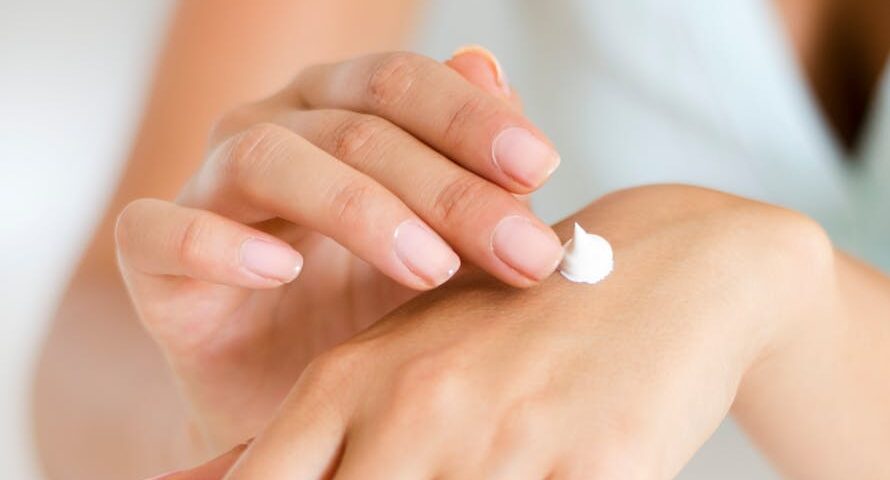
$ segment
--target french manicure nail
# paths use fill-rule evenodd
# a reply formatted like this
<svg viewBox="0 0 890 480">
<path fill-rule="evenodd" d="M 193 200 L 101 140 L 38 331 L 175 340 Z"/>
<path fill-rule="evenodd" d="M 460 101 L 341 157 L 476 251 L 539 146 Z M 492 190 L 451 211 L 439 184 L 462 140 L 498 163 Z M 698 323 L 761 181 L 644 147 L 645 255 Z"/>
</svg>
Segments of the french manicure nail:
<svg viewBox="0 0 890 480">
<path fill-rule="evenodd" d="M 529 131 L 520 127 L 509 127 L 500 132 L 495 138 L 492 145 L 492 155 L 494 163 L 506 174 L 515 180 L 530 188 L 537 188 L 553 173 L 560 163 L 560 157 L 553 148 L 538 138 Z"/>
<path fill-rule="evenodd" d="M 396 255 L 406 268 L 430 286 L 438 286 L 454 275 L 460 265 L 460 259 L 448 245 L 431 229 L 420 222 L 414 219 L 405 221 L 398 226 L 394 234 L 394 247 Z"/>
<path fill-rule="evenodd" d="M 290 247 L 255 238 L 250 238 L 241 245 L 240 254 L 241 265 L 249 271 L 264 278 L 279 281 L 283 283 L 288 283 L 295 279 L 301 270 L 303 263 L 302 256 Z"/>
<path fill-rule="evenodd" d="M 530 220 L 521 216 L 510 216 L 501 220 L 492 234 L 491 247 L 495 255 L 502 261 L 525 276 L 537 281 L 546 277 L 554 271 L 563 255 L 563 248 L 555 234 L 536 225 Z"/>
</svg>

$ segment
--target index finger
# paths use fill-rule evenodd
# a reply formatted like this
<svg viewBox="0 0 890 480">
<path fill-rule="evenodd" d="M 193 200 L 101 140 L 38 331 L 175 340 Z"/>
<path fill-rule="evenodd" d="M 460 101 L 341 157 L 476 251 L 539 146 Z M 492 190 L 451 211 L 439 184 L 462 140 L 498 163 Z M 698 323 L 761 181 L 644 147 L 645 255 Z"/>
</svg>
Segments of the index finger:
<svg viewBox="0 0 890 480">
<path fill-rule="evenodd" d="M 292 87 L 303 107 L 347 109 L 385 118 L 466 168 L 514 193 L 524 194 L 536 189 L 546 180 L 559 164 L 559 156 L 549 140 L 527 119 L 508 104 L 470 83 L 451 68 L 422 55 L 401 52 L 367 56 L 345 62 L 311 67 L 300 74 Z"/>
</svg>

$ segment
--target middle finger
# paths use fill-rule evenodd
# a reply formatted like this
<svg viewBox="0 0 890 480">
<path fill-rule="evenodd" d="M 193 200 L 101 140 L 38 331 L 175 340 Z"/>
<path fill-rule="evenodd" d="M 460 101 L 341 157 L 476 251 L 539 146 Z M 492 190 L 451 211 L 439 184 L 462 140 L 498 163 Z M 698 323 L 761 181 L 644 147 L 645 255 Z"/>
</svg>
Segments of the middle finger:
<svg viewBox="0 0 890 480">
<path fill-rule="evenodd" d="M 338 110 L 310 110 L 290 113 L 281 121 L 301 136 L 345 163 L 375 179 L 398 197 L 461 254 L 502 280 L 516 286 L 528 286 L 551 274 L 562 257 L 562 247 L 556 235 L 530 212 L 520 200 L 498 186 L 460 167 L 398 127 L 379 117 Z"/>
</svg>

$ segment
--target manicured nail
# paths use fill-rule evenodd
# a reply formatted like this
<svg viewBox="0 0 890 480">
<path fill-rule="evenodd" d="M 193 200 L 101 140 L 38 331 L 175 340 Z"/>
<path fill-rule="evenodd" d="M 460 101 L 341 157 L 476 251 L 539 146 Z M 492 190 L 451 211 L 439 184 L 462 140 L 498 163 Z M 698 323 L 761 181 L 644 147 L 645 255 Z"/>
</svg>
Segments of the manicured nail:
<svg viewBox="0 0 890 480">
<path fill-rule="evenodd" d="M 519 216 L 509 216 L 500 221 L 492 234 L 491 247 L 495 255 L 502 261 L 520 273 L 533 280 L 541 280 L 549 275 L 555 270 L 563 255 L 563 248 L 555 234 L 540 227 L 527 218 Z"/>
<path fill-rule="evenodd" d="M 463 54 L 477 54 L 484 58 L 488 63 L 493 71 L 495 81 L 505 96 L 508 97 L 511 95 L 511 90 L 509 85 L 509 81 L 504 71 L 499 62 L 493 53 L 484 47 L 472 44 L 459 47 L 452 55 L 452 59 Z"/>
<path fill-rule="evenodd" d="M 431 287 L 437 286 L 443 283 L 453 276 L 460 266 L 460 259 L 454 252 L 436 233 L 420 222 L 412 219 L 401 223 L 397 228 L 394 235 L 394 246 L 396 255 L 408 269 Z"/>
<path fill-rule="evenodd" d="M 520 127 L 511 127 L 503 130 L 496 137 L 492 145 L 492 155 L 494 163 L 506 174 L 518 182 L 530 188 L 537 188 L 553 173 L 560 163 L 560 158 L 554 149 L 527 130 Z"/>
<path fill-rule="evenodd" d="M 240 256 L 241 265 L 250 272 L 267 279 L 288 283 L 295 279 L 301 270 L 303 263 L 302 256 L 290 247 L 255 238 L 246 241 L 241 245 Z"/>
</svg>

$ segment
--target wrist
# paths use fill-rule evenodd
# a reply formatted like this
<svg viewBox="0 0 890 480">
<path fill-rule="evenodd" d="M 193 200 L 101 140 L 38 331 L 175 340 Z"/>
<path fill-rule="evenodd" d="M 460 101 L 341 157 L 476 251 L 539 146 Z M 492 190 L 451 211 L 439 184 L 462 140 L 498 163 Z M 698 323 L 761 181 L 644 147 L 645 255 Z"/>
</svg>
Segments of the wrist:
<svg viewBox="0 0 890 480">
<path fill-rule="evenodd" d="M 802 215 L 776 208 L 766 225 L 771 231 L 769 238 L 773 245 L 764 245 L 767 255 L 763 257 L 762 288 L 767 312 L 760 321 L 759 342 L 743 374 L 732 411 L 738 416 L 745 417 L 751 400 L 763 396 L 764 392 L 774 388 L 776 382 L 782 382 L 787 373 L 799 369 L 801 360 L 806 362 L 820 346 L 838 341 L 837 319 L 839 303 L 835 262 L 835 251 L 828 236 L 818 223 Z"/>
</svg>

